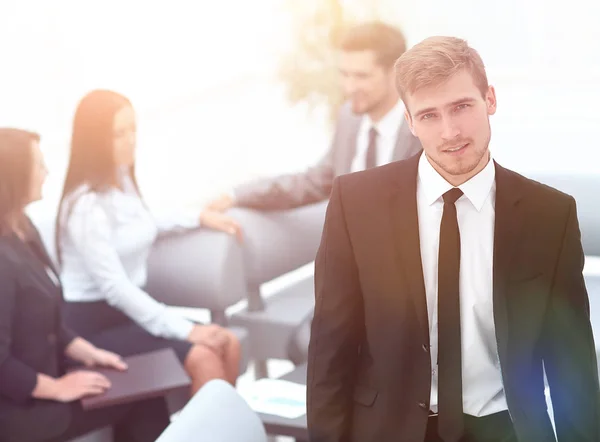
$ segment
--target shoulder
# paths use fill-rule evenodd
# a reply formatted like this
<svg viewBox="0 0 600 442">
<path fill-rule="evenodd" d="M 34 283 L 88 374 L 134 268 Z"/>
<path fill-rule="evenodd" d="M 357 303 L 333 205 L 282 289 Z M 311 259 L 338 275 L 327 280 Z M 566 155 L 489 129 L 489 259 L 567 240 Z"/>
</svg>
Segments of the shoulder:
<svg viewBox="0 0 600 442">
<path fill-rule="evenodd" d="M 542 241 L 550 241 L 554 238 L 562 237 L 565 227 L 573 217 L 578 218 L 576 202 L 574 197 L 563 191 L 562 185 L 560 190 L 547 184 L 496 165 L 496 210 L 498 210 L 498 198 L 516 202 L 525 221 L 536 228 L 531 229 L 532 234 L 545 239 Z"/>
<path fill-rule="evenodd" d="M 531 178 L 501 166 L 496 163 L 496 174 L 498 180 L 498 174 L 502 178 L 508 179 L 512 182 L 512 186 L 519 189 L 528 202 L 537 206 L 541 205 L 549 209 L 559 209 L 566 210 L 575 203 L 575 198 L 570 194 L 548 184 L 549 175 L 544 179 L 541 177 Z M 543 183 L 540 178 L 544 181 Z"/>
<path fill-rule="evenodd" d="M 62 211 L 64 212 L 68 211 L 70 214 L 81 215 L 85 215 L 100 210 L 105 212 L 111 199 L 111 191 L 102 192 L 93 190 L 87 185 L 83 185 L 70 192 L 65 198 Z"/>
<path fill-rule="evenodd" d="M 371 194 L 387 194 L 391 191 L 397 190 L 403 188 L 412 188 L 407 185 L 416 180 L 418 163 L 421 152 L 407 159 L 396 161 L 377 167 L 370 169 L 338 176 L 339 186 L 358 194 L 364 193 Z"/>
<path fill-rule="evenodd" d="M 352 124 L 359 124 L 362 119 L 362 116 L 357 114 L 352 111 L 351 103 L 347 101 L 341 105 L 337 116 L 336 125 L 338 129 L 343 126 L 346 126 Z"/>
<path fill-rule="evenodd" d="M 68 194 L 64 200 L 60 215 L 60 224 L 64 226 L 70 227 L 91 221 L 95 223 L 107 223 L 107 204 L 109 200 L 108 193 L 95 191 L 91 189 L 86 185 L 82 185 Z"/>
</svg>

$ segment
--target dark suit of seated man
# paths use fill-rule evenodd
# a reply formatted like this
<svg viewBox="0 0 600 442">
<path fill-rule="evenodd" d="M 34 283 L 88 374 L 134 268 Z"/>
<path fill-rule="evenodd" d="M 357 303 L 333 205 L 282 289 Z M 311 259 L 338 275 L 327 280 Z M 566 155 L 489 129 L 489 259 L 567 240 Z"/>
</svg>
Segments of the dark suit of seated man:
<svg viewBox="0 0 600 442">
<path fill-rule="evenodd" d="M 589 314 L 589 302 L 582 273 L 584 260 L 574 198 L 504 168 L 491 159 L 489 116 L 496 112 L 496 97 L 478 53 L 459 38 L 432 37 L 411 48 L 396 64 L 398 87 L 407 107 L 406 118 L 414 134 L 421 140 L 425 152 L 407 160 L 338 178 L 334 183 L 315 269 L 316 305 L 309 348 L 307 418 L 310 442 L 556 442 L 547 410 L 544 389 L 544 368 L 547 375 L 559 442 L 600 441 L 600 402 L 596 354 Z"/>
<path fill-rule="evenodd" d="M 169 423 L 169 414 L 164 398 L 149 399 L 133 403 L 87 411 L 78 403 L 81 397 L 104 393 L 110 386 L 108 379 L 101 374 L 91 371 L 93 366 L 106 366 L 121 370 L 128 368 L 117 354 L 99 349 L 76 335 L 64 326 L 61 313 L 62 289 L 56 272 L 37 231 L 24 212 L 25 205 L 41 198 L 41 191 L 46 172 L 36 134 L 14 129 L 0 129 L 0 442 L 62 442 L 106 426 L 114 426 L 114 442 L 154 442 Z M 90 369 L 66 373 L 65 358 L 86 365 Z"/>
</svg>

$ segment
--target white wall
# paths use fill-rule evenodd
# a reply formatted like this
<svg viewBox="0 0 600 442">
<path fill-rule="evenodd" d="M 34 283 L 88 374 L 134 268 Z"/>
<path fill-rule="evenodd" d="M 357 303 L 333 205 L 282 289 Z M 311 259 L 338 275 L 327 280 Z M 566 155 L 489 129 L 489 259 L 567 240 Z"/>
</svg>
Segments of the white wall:
<svg viewBox="0 0 600 442">
<path fill-rule="evenodd" d="M 40 131 L 52 174 L 48 182 L 44 210 L 50 210 L 58 195 L 64 169 L 71 119 L 78 99 L 91 88 L 106 87 L 125 93 L 133 100 L 140 116 L 139 157 L 140 181 L 151 204 L 161 204 L 169 199 L 184 203 L 200 200 L 240 181 L 260 175 L 303 168 L 317 159 L 328 147 L 328 128 L 319 115 L 307 116 L 302 106 L 290 110 L 281 88 L 273 80 L 279 52 L 289 44 L 289 19 L 282 0 L 172 1 L 168 3 L 137 0 L 105 0 L 101 2 L 74 0 L 0 0 L 0 125 L 15 125 Z M 462 36 L 478 49 L 487 65 L 490 81 L 496 85 L 500 111 L 492 119 L 494 155 L 506 165 L 523 171 L 544 169 L 600 172 L 597 129 L 600 125 L 600 86 L 600 3 L 579 0 L 555 3 L 538 0 L 431 0 L 427 2 L 379 0 L 379 13 L 387 20 L 401 24 L 412 45 L 432 33 Z M 344 1 L 363 13 L 369 9 L 357 0 Z"/>
<path fill-rule="evenodd" d="M 508 166 L 521 170 L 556 170 L 600 172 L 600 149 L 597 133 L 600 126 L 600 114 L 597 109 L 600 95 L 600 3 L 590 0 L 557 1 L 535 0 L 455 0 L 450 2 L 442 0 L 432 0 L 425 2 L 385 2 L 387 6 L 380 8 L 384 17 L 401 25 L 409 38 L 411 45 L 430 35 L 453 35 L 467 39 L 480 53 L 487 67 L 490 82 L 495 85 L 498 98 L 498 112 L 492 119 L 493 132 L 492 145 L 495 157 Z"/>
</svg>

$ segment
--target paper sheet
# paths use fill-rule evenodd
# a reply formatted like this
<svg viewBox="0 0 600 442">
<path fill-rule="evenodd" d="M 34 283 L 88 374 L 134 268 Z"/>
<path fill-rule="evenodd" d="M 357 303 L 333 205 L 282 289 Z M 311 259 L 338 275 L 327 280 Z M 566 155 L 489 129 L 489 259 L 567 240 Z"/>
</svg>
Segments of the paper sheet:
<svg viewBox="0 0 600 442">
<path fill-rule="evenodd" d="M 245 391 L 240 393 L 252 409 L 257 412 L 267 414 L 293 419 L 297 418 L 306 414 L 306 386 L 304 385 L 282 380 L 272 379 L 260 379 L 254 383 Z"/>
</svg>

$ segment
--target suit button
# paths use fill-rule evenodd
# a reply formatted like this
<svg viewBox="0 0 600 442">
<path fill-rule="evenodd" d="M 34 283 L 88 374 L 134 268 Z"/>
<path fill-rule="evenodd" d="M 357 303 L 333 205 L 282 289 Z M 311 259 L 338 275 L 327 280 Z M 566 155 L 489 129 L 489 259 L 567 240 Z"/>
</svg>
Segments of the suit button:
<svg viewBox="0 0 600 442">
<path fill-rule="evenodd" d="M 422 348 L 424 352 L 428 353 L 429 351 L 429 347 L 425 344 L 423 344 Z"/>
<path fill-rule="evenodd" d="M 426 403 L 422 402 L 421 402 L 417 405 L 422 409 L 428 411 L 429 409 L 428 405 Z"/>
<path fill-rule="evenodd" d="M 47 337 L 48 343 L 51 345 L 55 345 L 57 342 L 57 338 L 56 334 L 52 333 L 50 334 L 48 334 Z"/>
</svg>

